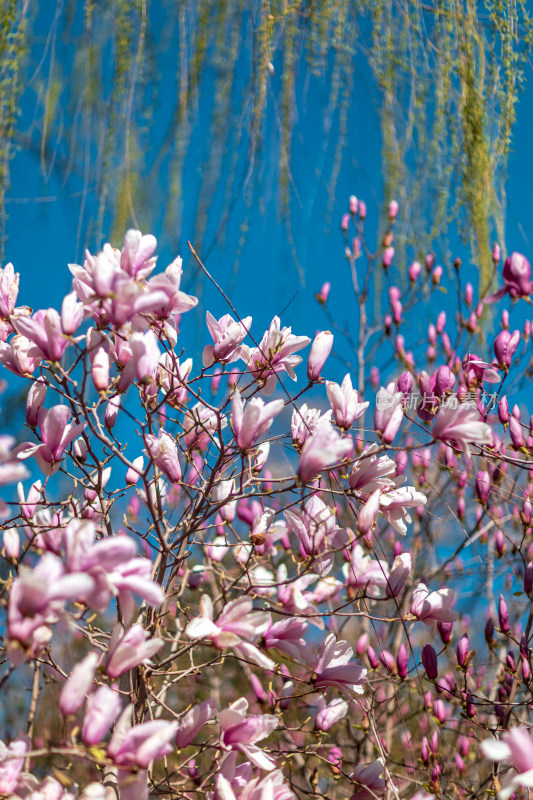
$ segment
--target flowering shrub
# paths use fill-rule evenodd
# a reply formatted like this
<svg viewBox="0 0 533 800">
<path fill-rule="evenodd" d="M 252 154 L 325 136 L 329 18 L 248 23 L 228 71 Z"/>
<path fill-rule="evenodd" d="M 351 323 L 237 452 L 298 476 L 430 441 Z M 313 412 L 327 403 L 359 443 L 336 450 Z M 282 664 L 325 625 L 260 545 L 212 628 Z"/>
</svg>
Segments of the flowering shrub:
<svg viewBox="0 0 533 800">
<path fill-rule="evenodd" d="M 487 788 L 506 797 L 533 784 L 533 747 L 530 735 L 533 548 L 531 517 L 533 430 L 502 392 L 521 389 L 531 324 L 510 335 L 507 309 L 491 355 L 483 340 L 471 345 L 488 312 L 482 301 L 473 309 L 473 288 L 461 286 L 461 265 L 455 265 L 459 307 L 451 331 L 442 310 L 415 358 L 400 330 L 419 336 L 405 324 L 421 293 L 437 292 L 444 273 L 431 256 L 408 267 L 409 291 L 392 285 L 394 257 L 392 226 L 399 206 L 389 206 L 390 226 L 381 250 L 371 253 L 363 234 L 365 206 L 353 197 L 341 227 L 358 235 L 346 246 L 357 308 L 356 336 L 337 327 L 326 283 L 317 296 L 336 336 L 354 346 L 355 367 L 339 383 L 322 378 L 335 341 L 331 331 L 297 336 L 276 317 L 263 335 L 256 337 L 251 317 L 208 314 L 202 367 L 183 357 L 179 339 L 180 318 L 198 302 L 180 289 L 182 259 L 156 273 L 155 238 L 128 231 L 121 252 L 109 246 L 72 269 L 73 288 L 56 311 L 17 307 L 19 277 L 8 264 L 0 275 L 0 360 L 5 368 L 30 383 L 26 403 L 27 442 L 1 437 L 0 482 L 18 484 L 16 501 L 3 490 L 3 659 L 0 681 L 9 720 L 0 749 L 0 794 L 18 797 L 145 798 L 150 795 L 250 800 L 315 796 L 368 800 L 383 797 L 473 796 Z M 514 253 L 504 264 L 504 286 L 486 301 L 524 303 L 529 299 L 531 270 L 525 257 Z M 386 279 L 385 319 L 370 320 L 370 278 L 381 261 Z M 13 732 L 7 692 L 22 685 L 29 698 Z M 383 387 L 375 364 L 383 362 L 392 379 Z"/>
</svg>

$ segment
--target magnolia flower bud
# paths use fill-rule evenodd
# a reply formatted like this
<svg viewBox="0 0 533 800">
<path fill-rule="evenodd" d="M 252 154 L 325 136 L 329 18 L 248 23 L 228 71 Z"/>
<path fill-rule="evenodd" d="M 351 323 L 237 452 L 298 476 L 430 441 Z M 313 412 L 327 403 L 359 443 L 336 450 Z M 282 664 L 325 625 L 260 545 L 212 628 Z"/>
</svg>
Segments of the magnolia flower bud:
<svg viewBox="0 0 533 800">
<path fill-rule="evenodd" d="M 468 635 L 465 633 L 460 639 L 456 648 L 457 660 L 459 666 L 464 667 L 466 662 L 469 650 L 469 642 Z"/>
<path fill-rule="evenodd" d="M 402 642 L 398 650 L 396 662 L 398 676 L 402 679 L 406 679 L 408 672 L 408 666 L 409 658 L 407 649 L 405 643 Z"/>
<path fill-rule="evenodd" d="M 356 196 L 352 194 L 349 198 L 349 212 L 353 215 L 357 213 L 358 207 L 358 201 Z"/>
<path fill-rule="evenodd" d="M 439 723 L 444 724 L 446 720 L 446 709 L 443 701 L 439 698 L 434 701 L 433 706 L 433 712 Z"/>
<path fill-rule="evenodd" d="M 487 470 L 482 471 L 480 470 L 477 475 L 475 487 L 477 496 L 482 505 L 486 505 L 489 497 L 491 486 L 491 481 L 489 473 Z"/>
<path fill-rule="evenodd" d="M 503 595 L 500 595 L 498 607 L 499 624 L 501 632 L 506 633 L 510 632 L 511 628 L 509 618 L 508 608 L 505 600 Z"/>
<path fill-rule="evenodd" d="M 396 217 L 398 213 L 399 208 L 399 204 L 394 200 L 389 203 L 388 208 L 388 214 L 389 218 L 392 222 Z"/>
<path fill-rule="evenodd" d="M 417 262 L 413 262 L 410 266 L 408 272 L 411 283 L 415 283 L 422 269 L 421 263 Z"/>
<path fill-rule="evenodd" d="M 438 661 L 435 649 L 429 644 L 425 644 L 422 649 L 421 656 L 422 663 L 426 672 L 427 677 L 432 680 L 436 679 L 438 676 Z"/>
<path fill-rule="evenodd" d="M 317 300 L 322 304 L 325 305 L 328 299 L 330 293 L 331 285 L 329 281 L 326 281 L 322 286 L 320 290 L 316 296 Z"/>
<path fill-rule="evenodd" d="M 393 246 L 388 246 L 390 247 L 386 247 L 383 253 L 383 257 L 382 262 L 384 267 L 387 268 L 391 266 L 394 256 L 395 252 Z"/>
<path fill-rule="evenodd" d="M 320 331 L 315 337 L 309 354 L 307 366 L 307 373 L 309 381 L 318 381 L 320 377 L 321 371 L 332 349 L 334 337 L 330 331 Z"/>
</svg>

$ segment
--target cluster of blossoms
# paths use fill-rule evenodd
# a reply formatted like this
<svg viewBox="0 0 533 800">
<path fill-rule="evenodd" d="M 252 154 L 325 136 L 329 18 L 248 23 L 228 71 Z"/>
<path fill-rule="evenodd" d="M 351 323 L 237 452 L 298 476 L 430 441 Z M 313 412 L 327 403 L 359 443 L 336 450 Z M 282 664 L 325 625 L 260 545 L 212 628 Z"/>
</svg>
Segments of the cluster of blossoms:
<svg viewBox="0 0 533 800">
<path fill-rule="evenodd" d="M 339 383 L 322 377 L 335 343 L 331 331 L 297 336 L 276 317 L 262 336 L 255 336 L 252 317 L 206 314 L 208 335 L 199 369 L 181 355 L 180 320 L 198 301 L 181 290 L 182 262 L 178 258 L 162 273 L 155 272 L 155 238 L 131 230 L 121 251 L 108 246 L 71 270 L 74 284 L 58 310 L 17 307 L 19 278 L 9 264 L 0 273 L 0 361 L 7 370 L 28 381 L 25 442 L 1 436 L 0 482 L 6 487 L 2 504 L 2 691 L 30 682 L 27 725 L 6 702 L 4 743 L 0 743 L 0 794 L 15 798 L 106 800 L 111 790 L 125 800 L 159 796 L 232 800 L 286 800 L 308 796 L 349 797 L 353 800 L 387 797 L 425 799 L 455 790 L 465 799 L 469 764 L 483 757 L 476 781 L 491 781 L 503 800 L 520 787 L 532 785 L 533 747 L 527 728 L 531 682 L 530 620 L 522 627 L 523 602 L 512 602 L 502 581 L 498 610 L 489 604 L 485 630 L 488 663 L 478 667 L 470 645 L 464 589 L 454 578 L 472 549 L 481 582 L 501 578 L 508 563 L 528 602 L 533 592 L 533 537 L 529 475 L 533 467 L 533 429 L 498 389 L 487 404 L 485 384 L 510 384 L 515 361 L 532 328 L 510 334 L 507 311 L 490 362 L 471 352 L 471 338 L 482 323 L 484 303 L 461 321 L 453 346 L 443 311 L 429 328 L 426 358 L 408 350 L 399 326 L 414 303 L 423 267 L 415 261 L 408 270 L 411 287 L 406 293 L 388 283 L 383 324 L 367 331 L 362 246 L 366 205 L 352 197 L 342 230 L 354 225 L 357 234 L 347 249 L 361 330 L 356 387 L 350 370 Z M 525 257 L 514 254 L 505 263 L 503 289 L 485 301 L 529 298 L 531 271 Z M 367 370 L 366 350 L 378 334 L 396 369 L 382 387 L 376 366 Z M 366 260 L 369 275 L 377 258 L 391 277 L 394 258 L 392 227 L 399 207 L 391 202 L 384 248 Z M 437 290 L 444 271 L 426 256 L 426 284 Z M 509 766 L 502 783 L 491 769 L 491 759 Z M 317 298 L 328 316 L 330 284 L 325 284 Z M 301 383 L 294 399 L 287 378 Z M 472 286 L 463 301 L 472 307 Z M 467 582 L 476 591 L 476 573 Z"/>
</svg>

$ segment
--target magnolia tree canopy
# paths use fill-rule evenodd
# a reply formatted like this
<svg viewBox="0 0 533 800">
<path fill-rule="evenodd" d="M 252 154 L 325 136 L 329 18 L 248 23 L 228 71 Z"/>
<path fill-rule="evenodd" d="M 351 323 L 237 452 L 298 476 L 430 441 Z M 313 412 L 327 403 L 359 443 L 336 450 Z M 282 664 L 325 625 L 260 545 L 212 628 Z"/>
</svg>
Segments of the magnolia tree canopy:
<svg viewBox="0 0 533 800">
<path fill-rule="evenodd" d="M 156 238 L 130 229 L 120 251 L 109 246 L 71 267 L 73 289 L 52 308 L 33 311 L 19 303 L 19 276 L 8 263 L 0 275 L 0 362 L 27 390 L 25 440 L 0 439 L 3 526 L 0 684 L 5 701 L 0 756 L 0 794 L 15 798 L 121 798 L 172 797 L 255 800 L 325 797 L 342 799 L 468 797 L 495 791 L 502 800 L 533 785 L 533 738 L 530 734 L 533 541 L 531 514 L 533 431 L 522 407 L 508 408 L 529 373 L 530 322 L 511 333 L 510 317 L 531 300 L 531 267 L 517 252 L 505 260 L 497 291 L 475 302 L 473 286 L 462 284 L 460 262 L 455 269 L 457 305 L 452 323 L 441 310 L 421 343 L 415 319 L 420 298 L 439 291 L 443 271 L 432 256 L 400 269 L 409 276 L 410 289 L 401 293 L 391 234 L 399 205 L 389 205 L 389 232 L 376 252 L 364 231 L 366 205 L 352 197 L 342 223 L 358 321 L 355 339 L 337 323 L 333 286 L 325 283 L 316 298 L 327 321 L 313 339 L 276 317 L 264 333 L 221 294 L 219 308 L 206 310 L 206 329 L 200 332 L 202 364 L 186 356 L 179 335 L 198 299 L 181 290 L 182 262 L 178 257 L 163 271 L 156 268 Z M 353 354 L 342 382 L 327 380 L 331 354 L 343 338 Z M 386 278 L 379 304 L 369 298 L 370 277 L 379 268 Z M 483 323 L 494 320 L 495 304 L 504 306 L 495 332 Z M 384 386 L 375 363 L 387 363 Z"/>
</svg>

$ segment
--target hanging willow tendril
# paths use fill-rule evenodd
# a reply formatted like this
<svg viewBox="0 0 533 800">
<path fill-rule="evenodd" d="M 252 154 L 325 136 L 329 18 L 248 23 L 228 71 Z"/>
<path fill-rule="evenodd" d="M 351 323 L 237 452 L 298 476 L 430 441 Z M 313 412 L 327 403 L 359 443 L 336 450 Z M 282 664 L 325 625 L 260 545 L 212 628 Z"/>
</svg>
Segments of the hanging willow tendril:
<svg viewBox="0 0 533 800">
<path fill-rule="evenodd" d="M 336 187 L 345 157 L 353 157 L 350 130 L 365 123 L 358 115 L 358 77 L 362 64 L 371 68 L 380 112 L 386 198 L 401 200 L 402 218 L 396 226 L 396 253 L 430 250 L 438 236 L 444 250 L 450 219 L 458 219 L 483 283 L 489 282 L 491 236 L 504 244 L 505 168 L 531 37 L 531 23 L 524 3 L 513 0 L 433 0 L 363 0 L 250 0 L 152 0 L 60 0 L 44 31 L 42 14 L 27 18 L 27 4 L 1 0 L 0 83 L 0 220 L 6 236 L 5 201 L 14 144 L 33 153 L 36 138 L 18 130 L 22 64 L 29 77 L 27 92 L 37 97 L 33 127 L 40 130 L 43 179 L 57 171 L 66 190 L 84 185 L 79 212 L 79 246 L 96 245 L 135 222 L 146 229 L 166 227 L 173 247 L 179 245 L 186 185 L 188 206 L 196 202 L 194 241 L 200 243 L 204 259 L 224 234 L 227 222 L 240 200 L 241 245 L 249 227 L 248 214 L 268 186 L 275 189 L 300 280 L 305 278 L 290 226 L 292 203 L 303 205 L 294 172 L 295 154 L 306 131 L 298 123 L 310 95 L 319 89 L 327 101 L 320 133 L 322 145 L 305 189 L 307 197 L 325 184 L 328 194 L 328 217 L 338 209 Z M 151 200 L 165 192 L 164 216 Z M 194 197 L 189 186 L 200 173 L 199 186 Z"/>
</svg>

